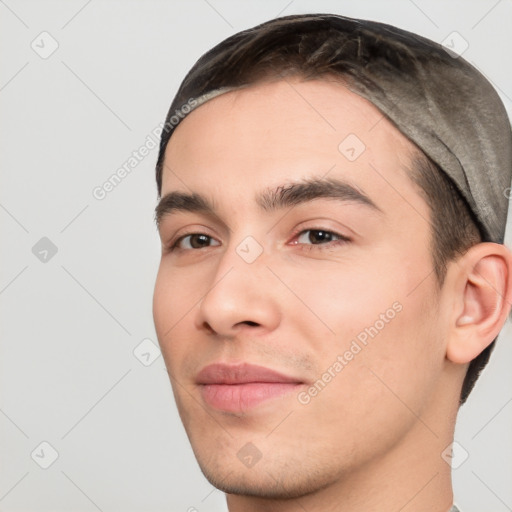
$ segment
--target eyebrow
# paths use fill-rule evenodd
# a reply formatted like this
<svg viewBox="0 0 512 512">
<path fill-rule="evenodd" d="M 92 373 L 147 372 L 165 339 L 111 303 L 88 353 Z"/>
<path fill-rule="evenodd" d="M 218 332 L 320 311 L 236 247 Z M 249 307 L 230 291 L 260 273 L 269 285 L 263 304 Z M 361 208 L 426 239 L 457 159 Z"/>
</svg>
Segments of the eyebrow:
<svg viewBox="0 0 512 512">
<path fill-rule="evenodd" d="M 321 198 L 334 199 L 344 202 L 361 204 L 377 212 L 383 212 L 362 190 L 347 182 L 332 178 L 311 178 L 303 181 L 286 184 L 273 188 L 269 188 L 257 194 L 255 198 L 256 202 L 263 211 L 272 212 L 312 201 Z M 205 196 L 195 193 L 188 193 L 173 191 L 162 197 L 155 209 L 155 220 L 158 227 L 163 218 L 173 212 L 197 212 L 217 216 L 213 203 Z"/>
</svg>

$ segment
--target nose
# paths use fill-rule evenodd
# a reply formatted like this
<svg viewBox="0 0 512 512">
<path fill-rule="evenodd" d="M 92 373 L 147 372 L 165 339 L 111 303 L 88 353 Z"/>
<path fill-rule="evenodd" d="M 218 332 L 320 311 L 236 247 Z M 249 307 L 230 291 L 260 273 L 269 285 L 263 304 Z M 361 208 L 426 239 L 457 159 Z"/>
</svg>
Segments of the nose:
<svg viewBox="0 0 512 512">
<path fill-rule="evenodd" d="M 243 253 L 231 247 L 222 255 L 210 281 L 207 285 L 208 289 L 200 303 L 196 318 L 196 327 L 226 338 L 233 338 L 244 330 L 261 333 L 272 331 L 279 325 L 280 316 L 275 278 L 267 267 L 265 253 L 260 254 L 254 261 L 246 260 Z"/>
</svg>

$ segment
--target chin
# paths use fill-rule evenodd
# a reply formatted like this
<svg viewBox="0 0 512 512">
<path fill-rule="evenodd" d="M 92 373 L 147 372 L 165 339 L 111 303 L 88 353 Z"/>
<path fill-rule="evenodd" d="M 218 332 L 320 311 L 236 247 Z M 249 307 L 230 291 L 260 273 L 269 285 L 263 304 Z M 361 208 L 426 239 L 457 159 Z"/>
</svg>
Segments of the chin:
<svg viewBox="0 0 512 512">
<path fill-rule="evenodd" d="M 207 464 L 198 459 L 199 465 L 204 476 L 216 488 L 228 494 L 258 498 L 278 500 L 290 500 L 300 498 L 320 490 L 332 484 L 332 473 L 330 478 L 323 471 L 319 472 L 303 465 L 292 468 L 288 465 L 267 463 L 261 461 L 251 468 L 246 468 L 237 459 L 238 465 L 223 463 L 219 464 L 215 457 L 210 457 Z"/>
</svg>

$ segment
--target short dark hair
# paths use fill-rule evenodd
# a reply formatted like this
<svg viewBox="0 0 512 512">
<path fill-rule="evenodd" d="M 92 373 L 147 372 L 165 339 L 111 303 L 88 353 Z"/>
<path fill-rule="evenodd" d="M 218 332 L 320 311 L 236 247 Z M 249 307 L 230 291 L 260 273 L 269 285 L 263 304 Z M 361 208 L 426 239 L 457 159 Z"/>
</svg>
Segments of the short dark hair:
<svg viewBox="0 0 512 512">
<path fill-rule="evenodd" d="M 484 235 L 479 229 L 477 220 L 462 195 L 453 182 L 439 166 L 418 148 L 412 159 L 413 164 L 409 172 L 411 179 L 419 188 L 421 194 L 429 207 L 431 215 L 430 221 L 431 229 L 431 249 L 434 268 L 439 286 L 443 284 L 447 269 L 447 263 L 462 255 L 472 246 L 482 242 Z M 496 338 L 469 365 L 463 384 L 460 397 L 460 406 L 464 403 L 472 390 L 481 372 L 486 365 L 495 346 Z"/>
<path fill-rule="evenodd" d="M 221 42 L 202 56 L 186 75 L 170 107 L 162 133 L 156 171 L 158 194 L 161 195 L 165 150 L 176 125 L 171 118 L 192 99 L 219 88 L 253 85 L 266 81 L 295 76 L 307 80 L 311 79 L 334 78 L 344 83 L 355 84 L 364 82 L 365 87 L 376 89 L 379 85 L 367 82 L 360 71 L 363 67 L 378 64 L 386 74 L 398 69 L 405 72 L 412 67 L 408 41 L 396 36 L 393 46 L 383 44 L 377 35 L 366 31 L 363 24 L 354 28 L 354 19 L 349 24 L 344 18 L 321 14 L 306 14 L 281 17 L 236 34 Z M 440 287 L 443 283 L 447 263 L 486 238 L 479 223 L 453 181 L 418 147 L 410 174 L 411 178 L 419 187 L 431 211 L 432 255 L 434 268 Z M 460 404 L 464 403 L 488 360 L 496 340 L 470 363 L 461 391 Z"/>
</svg>

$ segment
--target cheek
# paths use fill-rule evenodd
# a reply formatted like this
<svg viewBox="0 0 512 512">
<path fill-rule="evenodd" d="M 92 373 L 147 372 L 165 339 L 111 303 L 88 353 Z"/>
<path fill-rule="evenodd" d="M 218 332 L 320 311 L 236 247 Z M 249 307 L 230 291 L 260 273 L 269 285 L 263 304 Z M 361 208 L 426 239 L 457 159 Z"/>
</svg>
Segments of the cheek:
<svg viewBox="0 0 512 512">
<path fill-rule="evenodd" d="M 316 355 L 318 378 L 331 367 L 341 355 L 348 371 L 341 372 L 351 376 L 343 385 L 343 392 L 351 390 L 361 396 L 374 394 L 377 401 L 381 392 L 389 393 L 378 377 L 413 401 L 427 389 L 432 376 L 432 367 L 437 366 L 439 370 L 443 362 L 442 345 L 436 338 L 433 330 L 437 308 L 435 300 L 435 278 L 432 274 L 426 279 L 430 272 L 429 260 L 420 256 L 399 259 L 397 254 L 377 258 L 378 263 L 360 260 L 357 264 L 332 266 L 330 271 L 310 272 L 308 280 L 295 280 L 294 292 L 306 303 L 311 314 L 302 307 L 289 303 L 285 313 L 301 331 L 303 338 L 309 345 L 307 349 Z"/>
<path fill-rule="evenodd" d="M 309 325 L 319 333 L 329 332 L 330 338 L 341 342 L 354 338 L 375 324 L 379 332 L 398 316 L 406 302 L 410 302 L 408 295 L 410 279 L 404 273 L 403 267 L 386 265 L 383 257 L 377 256 L 371 261 L 359 260 L 332 262 L 328 265 L 323 262 L 323 266 L 295 269 L 282 269 L 282 274 L 288 283 L 292 283 L 294 292 L 303 304 L 293 300 L 287 301 L 285 317 L 290 316 L 304 328 Z M 377 267 L 375 263 L 375 259 L 381 264 Z"/>
<path fill-rule="evenodd" d="M 153 306 L 154 318 L 157 325 L 157 329 L 167 325 L 167 329 L 188 313 L 207 291 L 204 288 L 204 283 L 208 281 L 208 269 L 203 266 L 178 267 L 174 265 L 164 256 L 161 262 L 156 279 L 154 291 Z"/>
<path fill-rule="evenodd" d="M 360 275 L 361 288 L 350 290 L 349 285 L 355 283 L 347 277 L 345 290 L 340 283 L 326 288 L 327 293 L 315 293 L 310 297 L 324 313 L 323 320 L 336 332 L 326 337 L 310 334 L 309 339 L 314 339 L 314 347 L 309 348 L 315 353 L 317 372 L 313 385 L 320 391 L 312 390 L 309 404 L 304 407 L 304 414 L 310 421 L 319 422 L 325 438 L 344 440 L 348 451 L 355 453 L 369 453 L 395 442 L 411 427 L 426 405 L 442 368 L 442 352 L 433 347 L 432 333 L 429 322 L 420 319 L 434 317 L 434 308 L 429 303 L 427 289 L 408 295 L 407 286 L 392 279 L 381 279 L 378 285 L 371 285 L 372 279 L 363 282 Z"/>
<path fill-rule="evenodd" d="M 199 299 L 200 289 L 197 285 L 195 276 L 181 269 L 175 270 L 163 260 L 160 265 L 155 284 L 153 298 L 153 318 L 156 331 L 165 362 L 169 363 L 179 357 L 178 351 L 183 344 L 171 343 L 173 339 L 184 337 L 182 331 L 187 322 L 190 323 L 190 318 L 194 305 Z"/>
<path fill-rule="evenodd" d="M 173 293 L 174 285 L 173 281 L 170 277 L 170 273 L 166 271 L 165 267 L 161 262 L 158 272 L 155 284 L 153 298 L 153 318 L 158 337 L 162 341 L 161 336 L 171 327 L 175 309 L 174 299 L 175 293 Z"/>
</svg>

